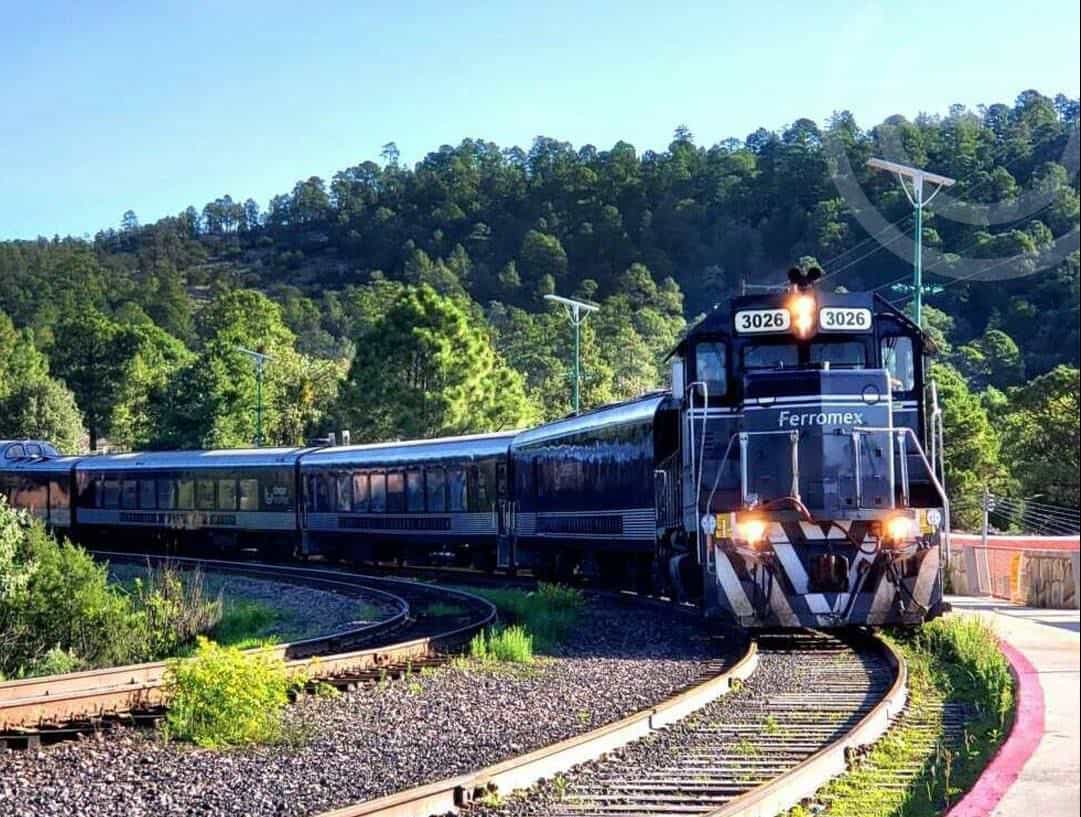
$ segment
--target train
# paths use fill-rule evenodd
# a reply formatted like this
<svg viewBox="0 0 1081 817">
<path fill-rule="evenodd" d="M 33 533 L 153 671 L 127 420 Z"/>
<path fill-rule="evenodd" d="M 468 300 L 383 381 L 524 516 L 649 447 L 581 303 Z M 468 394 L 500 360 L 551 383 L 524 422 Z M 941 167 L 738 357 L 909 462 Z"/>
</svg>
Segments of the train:
<svg viewBox="0 0 1081 817">
<path fill-rule="evenodd" d="M 792 269 L 787 288 L 735 297 L 694 324 L 669 356 L 670 387 L 527 429 L 455 437 L 371 444 L 62 456 L 44 441 L 0 441 L 0 495 L 71 538 L 92 545 L 160 544 L 171 550 L 255 551 L 267 558 L 316 557 L 359 564 L 383 561 L 468 565 L 485 570 L 526 571 L 551 582 L 581 579 L 698 600 L 707 616 L 748 629 L 916 625 L 943 611 L 943 555 L 949 523 L 942 459 L 941 415 L 929 373 L 930 340 L 907 316 L 874 293 L 824 292 L 814 285 L 821 271 Z"/>
</svg>

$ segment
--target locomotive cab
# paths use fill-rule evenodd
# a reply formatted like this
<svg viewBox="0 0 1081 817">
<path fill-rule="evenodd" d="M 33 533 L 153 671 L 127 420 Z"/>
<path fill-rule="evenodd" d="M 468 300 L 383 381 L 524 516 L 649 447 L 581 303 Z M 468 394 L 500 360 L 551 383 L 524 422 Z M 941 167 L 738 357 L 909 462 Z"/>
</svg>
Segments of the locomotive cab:
<svg viewBox="0 0 1081 817">
<path fill-rule="evenodd" d="M 791 272 L 792 286 L 781 292 L 735 298 L 728 312 L 716 311 L 695 328 L 675 352 L 673 384 L 684 397 L 684 523 L 693 536 L 703 577 L 707 612 L 732 619 L 744 626 L 838 626 L 919 621 L 935 613 L 941 597 L 938 546 L 947 501 L 935 468 L 925 455 L 926 413 L 922 399 L 925 343 L 923 334 L 907 317 L 873 294 L 827 293 L 814 289 L 815 272 Z"/>
</svg>

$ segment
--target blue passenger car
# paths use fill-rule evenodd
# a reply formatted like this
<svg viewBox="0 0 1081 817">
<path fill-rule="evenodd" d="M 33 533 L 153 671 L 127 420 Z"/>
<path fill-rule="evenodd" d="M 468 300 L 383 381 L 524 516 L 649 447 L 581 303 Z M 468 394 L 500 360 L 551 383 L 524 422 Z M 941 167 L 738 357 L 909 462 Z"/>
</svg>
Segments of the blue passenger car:
<svg viewBox="0 0 1081 817">
<path fill-rule="evenodd" d="M 290 555 L 299 540 L 297 512 L 296 473 L 299 458 L 306 448 L 267 448 L 120 454 L 82 458 L 75 466 L 76 520 L 81 538 L 96 543 L 146 543 L 159 539 L 176 546 L 209 546 L 225 552 L 251 547 L 270 555 Z"/>
<path fill-rule="evenodd" d="M 406 442 L 334 447 L 309 453 L 300 461 L 300 480 L 302 493 L 301 524 L 304 532 L 302 552 L 361 562 L 387 558 L 428 559 L 492 567 L 496 542 L 507 521 L 509 449 L 516 432 L 487 434 Z"/>
</svg>

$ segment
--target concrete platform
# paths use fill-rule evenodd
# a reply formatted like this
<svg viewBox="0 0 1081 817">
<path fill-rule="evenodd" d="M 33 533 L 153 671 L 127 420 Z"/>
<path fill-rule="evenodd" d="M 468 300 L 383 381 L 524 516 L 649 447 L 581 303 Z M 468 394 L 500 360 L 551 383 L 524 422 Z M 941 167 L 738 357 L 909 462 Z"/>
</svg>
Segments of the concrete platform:
<svg viewBox="0 0 1081 817">
<path fill-rule="evenodd" d="M 1081 620 L 1078 610 L 1049 610 L 1026 608 L 987 598 L 949 597 L 956 614 L 982 616 L 992 624 L 1004 642 L 1003 649 L 1018 674 L 1018 716 L 1010 735 L 971 791 L 949 813 L 949 817 L 1076 817 L 1081 807 Z"/>
</svg>

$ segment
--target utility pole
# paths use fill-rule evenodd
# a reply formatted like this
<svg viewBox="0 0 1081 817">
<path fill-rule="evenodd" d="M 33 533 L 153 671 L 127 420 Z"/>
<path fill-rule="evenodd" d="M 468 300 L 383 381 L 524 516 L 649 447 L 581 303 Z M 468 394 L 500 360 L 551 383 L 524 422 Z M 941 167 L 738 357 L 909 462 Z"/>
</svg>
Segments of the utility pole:
<svg viewBox="0 0 1081 817">
<path fill-rule="evenodd" d="M 262 423 L 263 415 L 262 389 L 264 368 L 267 362 L 273 359 L 272 356 L 237 346 L 237 350 L 248 356 L 255 363 L 257 379 L 256 434 L 255 443 L 257 447 L 261 447 L 263 443 Z"/>
<path fill-rule="evenodd" d="M 915 224 L 914 278 L 913 289 L 915 299 L 914 304 L 914 317 L 916 324 L 922 328 L 922 301 L 925 290 L 922 281 L 922 215 L 924 207 L 930 203 L 938 192 L 955 184 L 954 179 L 924 171 L 920 169 L 872 157 L 867 163 L 872 168 L 896 174 L 906 196 L 914 208 Z M 934 184 L 935 188 L 928 197 L 924 198 L 924 183 Z M 906 177 L 910 181 L 912 190 L 905 183 Z"/>
<path fill-rule="evenodd" d="M 561 304 L 565 309 L 568 317 L 574 329 L 574 354 L 573 395 L 574 411 L 576 415 L 580 413 L 580 383 L 581 377 L 580 354 L 580 328 L 590 313 L 598 311 L 600 306 L 577 300 L 566 298 L 552 294 L 544 295 L 546 300 Z"/>
</svg>

